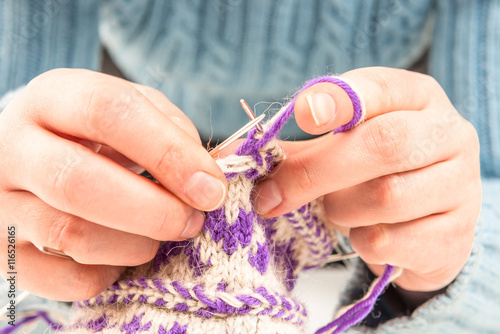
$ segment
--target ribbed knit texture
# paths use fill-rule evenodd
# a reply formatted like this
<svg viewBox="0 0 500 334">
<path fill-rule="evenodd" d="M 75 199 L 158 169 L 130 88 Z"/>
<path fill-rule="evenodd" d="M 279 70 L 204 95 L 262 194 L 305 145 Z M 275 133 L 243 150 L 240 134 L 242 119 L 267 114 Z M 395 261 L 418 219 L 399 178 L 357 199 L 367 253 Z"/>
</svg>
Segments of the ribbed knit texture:
<svg viewBox="0 0 500 334">
<path fill-rule="evenodd" d="M 52 0 L 40 1 L 18 0 L 5 0 L 0 3 L 0 96 L 13 89 L 26 84 L 37 75 L 54 68 L 61 67 L 68 67 L 98 69 L 100 60 L 99 55 L 100 46 L 97 21 L 99 11 L 97 1 L 75 0 Z"/>
</svg>

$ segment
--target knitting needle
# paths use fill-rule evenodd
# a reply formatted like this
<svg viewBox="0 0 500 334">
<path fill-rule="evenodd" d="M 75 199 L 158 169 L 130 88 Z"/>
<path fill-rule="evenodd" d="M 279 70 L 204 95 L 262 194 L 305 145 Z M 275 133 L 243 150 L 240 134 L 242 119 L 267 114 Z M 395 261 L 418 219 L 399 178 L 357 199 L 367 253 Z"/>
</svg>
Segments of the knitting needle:
<svg viewBox="0 0 500 334">
<path fill-rule="evenodd" d="M 350 252 L 352 253 L 341 254 L 337 254 L 329 255 L 327 258 L 326 262 L 328 263 L 341 261 L 357 257 L 360 256 L 355 252 Z"/>
<path fill-rule="evenodd" d="M 209 154 L 213 157 L 223 149 L 230 145 L 233 142 L 242 136 L 255 126 L 261 121 L 265 118 L 265 114 L 263 114 L 258 117 L 254 119 L 250 122 L 248 123 L 228 138 L 222 143 L 210 151 Z"/>
<path fill-rule="evenodd" d="M 252 120 L 256 119 L 256 117 L 252 110 L 243 98 L 242 100 L 241 98 L 240 103 L 241 105 L 250 120 Z M 256 128 L 259 132 L 263 132 L 263 128 L 261 124 L 259 122 L 256 126 Z"/>
</svg>

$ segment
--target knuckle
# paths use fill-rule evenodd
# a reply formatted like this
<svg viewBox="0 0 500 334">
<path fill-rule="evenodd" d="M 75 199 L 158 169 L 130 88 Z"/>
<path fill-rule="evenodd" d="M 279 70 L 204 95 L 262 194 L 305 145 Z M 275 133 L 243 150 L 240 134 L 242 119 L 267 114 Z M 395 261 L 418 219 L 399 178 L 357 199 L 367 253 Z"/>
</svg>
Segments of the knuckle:
<svg viewBox="0 0 500 334">
<path fill-rule="evenodd" d="M 379 93 L 377 95 L 377 101 L 379 104 L 378 109 L 389 110 L 393 104 L 393 96 L 392 94 L 393 88 L 390 84 L 396 82 L 394 77 L 389 79 L 388 76 L 393 76 L 391 73 L 384 70 L 381 71 L 368 71 L 369 79 L 375 86 Z"/>
<path fill-rule="evenodd" d="M 440 85 L 436 79 L 432 76 L 424 73 L 418 73 L 417 71 L 417 75 L 421 76 L 423 79 L 426 85 L 431 87 L 434 88 L 439 88 L 439 90 L 442 90 Z"/>
<path fill-rule="evenodd" d="M 381 177 L 373 181 L 375 183 L 371 191 L 373 203 L 376 207 L 384 209 L 394 209 L 402 199 L 403 195 L 404 184 L 405 182 L 404 177 L 398 174 L 392 174 L 385 176 Z"/>
<path fill-rule="evenodd" d="M 85 183 L 85 174 L 80 171 L 81 156 L 80 158 L 77 153 L 72 152 L 72 153 L 66 155 L 54 166 L 49 179 L 52 185 L 52 189 L 54 194 L 64 201 L 61 202 L 67 205 L 71 205 L 78 202 L 78 189 L 82 183 Z"/>
<path fill-rule="evenodd" d="M 408 132 L 404 130 L 404 125 L 389 119 L 380 119 L 372 122 L 364 128 L 364 130 L 362 134 L 363 140 L 368 146 L 368 152 L 376 156 L 383 164 L 396 164 L 401 163 L 408 144 L 409 143 Z"/>
<path fill-rule="evenodd" d="M 61 213 L 53 219 L 50 223 L 48 227 L 48 246 L 55 248 L 62 251 L 68 251 L 68 247 L 78 242 L 78 234 L 75 228 L 76 226 L 75 221 L 76 217 L 63 213 Z"/>
<path fill-rule="evenodd" d="M 111 115 L 107 116 L 110 112 L 113 103 L 111 98 L 112 94 L 107 93 L 108 88 L 98 87 L 94 87 L 89 90 L 85 96 L 84 99 L 82 114 L 84 119 L 87 123 L 89 130 L 99 138 L 102 139 L 103 135 L 111 126 L 113 122 Z"/>
<path fill-rule="evenodd" d="M 89 129 L 97 138 L 101 139 L 108 136 L 114 132 L 118 126 L 123 125 L 124 121 L 131 117 L 139 110 L 141 94 L 138 92 L 127 87 L 118 87 L 115 85 L 111 86 L 107 81 L 98 82 L 88 91 L 84 97 L 85 101 L 82 105 L 84 106 L 82 113 Z"/>
<path fill-rule="evenodd" d="M 142 90 L 152 97 L 154 97 L 158 99 L 166 99 L 168 100 L 163 93 L 159 90 L 150 86 L 144 85 L 139 85 Z M 134 84 L 137 85 L 139 84 Z"/>
<path fill-rule="evenodd" d="M 310 164 L 305 160 L 308 158 L 300 158 L 295 161 L 295 167 L 297 171 L 297 175 L 302 176 L 298 180 L 298 191 L 305 192 L 309 193 L 312 189 L 315 189 L 316 185 L 316 179 L 314 171 L 310 166 Z"/>
<path fill-rule="evenodd" d="M 180 169 L 173 166 L 174 161 L 176 165 L 180 165 L 184 159 L 183 155 L 178 149 L 176 145 L 173 141 L 166 141 L 163 145 L 160 152 L 161 153 L 157 155 L 156 162 L 152 165 L 156 167 L 154 170 L 160 175 L 168 175 L 173 180 L 179 180 L 183 179 L 182 171 Z"/>
<path fill-rule="evenodd" d="M 479 152 L 480 144 L 479 137 L 477 131 L 470 121 L 464 120 L 465 124 L 465 129 L 464 133 L 467 134 L 463 137 L 467 138 L 466 141 L 470 146 L 474 152 Z"/>
<path fill-rule="evenodd" d="M 27 87 L 31 89 L 31 88 L 35 88 L 35 89 L 40 86 L 45 84 L 45 80 L 47 80 L 53 77 L 57 77 L 63 74 L 66 70 L 67 69 L 62 69 L 58 68 L 60 69 L 52 69 L 40 74 L 28 82 Z"/>
<path fill-rule="evenodd" d="M 381 224 L 356 228 L 351 230 L 351 234 L 356 234 L 355 238 L 353 238 L 356 244 L 358 251 L 365 261 L 370 263 L 387 262 L 387 258 L 386 254 L 390 254 L 390 237 L 388 232 Z"/>
</svg>

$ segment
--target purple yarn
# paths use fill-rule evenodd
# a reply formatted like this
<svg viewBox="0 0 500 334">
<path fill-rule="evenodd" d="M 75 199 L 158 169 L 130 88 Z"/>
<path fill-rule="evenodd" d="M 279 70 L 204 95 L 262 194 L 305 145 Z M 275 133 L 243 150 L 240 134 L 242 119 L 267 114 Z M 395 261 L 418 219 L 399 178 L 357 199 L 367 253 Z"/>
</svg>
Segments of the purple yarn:
<svg viewBox="0 0 500 334">
<path fill-rule="evenodd" d="M 283 113 L 282 113 L 258 141 L 254 137 L 256 130 L 252 129 L 249 133 L 247 138 L 244 143 L 240 146 L 236 152 L 237 155 L 250 155 L 260 149 L 270 141 L 275 138 L 284 125 L 286 123 L 293 113 L 297 97 L 305 90 L 316 84 L 326 82 L 332 83 L 342 88 L 348 95 L 352 102 L 354 112 L 352 120 L 348 123 L 339 127 L 333 131 L 334 134 L 348 130 L 355 126 L 361 119 L 363 110 L 362 109 L 361 101 L 357 94 L 349 85 L 339 78 L 328 76 L 324 76 L 313 79 L 305 83 L 305 84 L 294 97 Z"/>
<path fill-rule="evenodd" d="M 258 242 L 257 243 L 257 250 L 255 254 L 251 253 L 250 254 L 248 260 L 249 263 L 258 270 L 261 275 L 265 275 L 263 274 L 267 271 L 268 263 L 269 265 L 270 255 L 269 248 L 267 243 L 266 241 L 263 245 Z"/>
<path fill-rule="evenodd" d="M 134 316 L 131 322 L 123 324 L 120 329 L 121 332 L 125 332 L 125 334 L 135 334 L 139 332 L 146 332 L 151 328 L 152 324 L 151 322 L 147 322 L 146 324 L 141 324 L 142 316 L 143 318 L 144 314 L 143 312 L 142 314 L 138 316 Z"/>
<path fill-rule="evenodd" d="M 86 328 L 93 331 L 94 332 L 98 332 L 107 327 L 108 325 L 108 320 L 106 314 L 103 314 L 102 316 L 95 320 L 89 320 L 86 325 Z"/>
<path fill-rule="evenodd" d="M 371 293 L 367 299 L 360 301 L 354 305 L 340 317 L 315 332 L 315 334 L 322 334 L 336 326 L 338 326 L 333 333 L 334 334 L 340 333 L 346 329 L 359 323 L 367 316 L 375 304 L 378 298 L 382 293 L 389 280 L 391 275 L 394 271 L 394 267 L 390 265 L 386 265 L 384 272 L 380 279 L 374 287 Z"/>
<path fill-rule="evenodd" d="M 169 331 L 166 330 L 166 327 L 161 326 L 160 325 L 158 334 L 186 334 L 187 332 L 187 325 L 182 326 L 182 328 L 176 321 Z"/>
<path fill-rule="evenodd" d="M 17 322 L 15 326 L 11 326 L 9 325 L 0 330 L 0 334 L 8 334 L 12 333 L 16 330 L 21 326 L 36 320 L 38 319 L 42 319 L 49 325 L 51 329 L 56 330 L 61 329 L 62 325 L 58 324 L 49 318 L 49 317 L 45 311 L 38 311 L 35 315 L 27 317 L 24 318 Z"/>
</svg>

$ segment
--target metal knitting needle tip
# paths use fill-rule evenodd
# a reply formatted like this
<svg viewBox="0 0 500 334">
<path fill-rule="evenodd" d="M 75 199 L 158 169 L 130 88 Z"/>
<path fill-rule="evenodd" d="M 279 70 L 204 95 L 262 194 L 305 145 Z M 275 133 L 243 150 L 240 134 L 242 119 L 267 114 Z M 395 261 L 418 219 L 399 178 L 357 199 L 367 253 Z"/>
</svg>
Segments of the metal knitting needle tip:
<svg viewBox="0 0 500 334">
<path fill-rule="evenodd" d="M 252 110 L 243 98 L 242 100 L 241 98 L 240 103 L 245 112 L 249 118 L 249 119 L 253 121 L 256 117 Z M 263 128 L 261 124 L 259 122 L 256 126 L 256 128 L 259 132 L 263 132 Z"/>
<path fill-rule="evenodd" d="M 265 118 L 265 114 L 263 114 L 248 123 L 232 135 L 219 145 L 217 146 L 208 153 L 213 157 L 223 149 L 252 129 L 257 124 Z"/>
<path fill-rule="evenodd" d="M 357 257 L 360 256 L 355 252 L 350 252 L 352 253 L 341 254 L 337 254 L 329 255 L 327 258 L 326 263 L 329 263 L 341 261 Z"/>
</svg>

